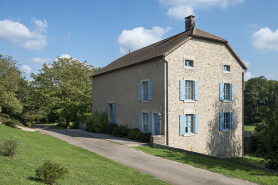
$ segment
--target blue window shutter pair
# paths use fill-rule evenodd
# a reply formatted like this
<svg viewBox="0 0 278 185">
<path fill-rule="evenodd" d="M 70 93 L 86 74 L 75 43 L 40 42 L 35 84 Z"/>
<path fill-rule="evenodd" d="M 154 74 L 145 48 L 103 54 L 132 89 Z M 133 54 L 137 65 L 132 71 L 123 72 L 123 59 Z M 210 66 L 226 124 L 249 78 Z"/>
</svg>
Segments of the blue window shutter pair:
<svg viewBox="0 0 278 185">
<path fill-rule="evenodd" d="M 224 113 L 220 113 L 220 129 L 218 130 L 223 131 L 224 129 Z"/>
<path fill-rule="evenodd" d="M 112 123 L 116 123 L 115 114 L 115 104 L 112 104 Z"/>
<path fill-rule="evenodd" d="M 231 130 L 234 130 L 234 126 L 235 114 L 233 113 L 231 113 Z"/>
<path fill-rule="evenodd" d="M 151 133 L 152 133 L 152 113 L 148 113 L 148 132 Z"/>
<path fill-rule="evenodd" d="M 107 118 L 108 116 L 108 104 L 105 104 L 105 111 Z"/>
<path fill-rule="evenodd" d="M 234 84 L 231 84 L 231 101 L 234 101 Z"/>
<path fill-rule="evenodd" d="M 223 101 L 224 99 L 224 83 L 220 83 L 219 88 L 220 86 L 220 101 Z M 234 101 L 234 84 L 231 84 L 231 101 Z"/>
<path fill-rule="evenodd" d="M 185 135 L 185 115 L 179 115 L 180 123 L 180 135 Z M 194 132 L 195 134 L 199 133 L 199 114 L 195 114 L 194 117 Z"/>
<path fill-rule="evenodd" d="M 141 132 L 142 130 L 142 114 L 140 113 L 138 113 L 138 128 Z"/>
<path fill-rule="evenodd" d="M 148 81 L 148 100 L 152 100 L 152 81 Z M 138 100 L 141 101 L 142 99 L 142 82 L 139 82 L 138 85 Z"/>
<path fill-rule="evenodd" d="M 181 80 L 179 81 L 180 85 L 180 100 L 183 101 L 185 100 L 185 80 Z M 194 96 L 194 100 L 197 101 L 199 100 L 199 92 L 198 81 L 194 81 L 194 85 L 195 89 L 194 90 L 195 94 Z"/>
</svg>

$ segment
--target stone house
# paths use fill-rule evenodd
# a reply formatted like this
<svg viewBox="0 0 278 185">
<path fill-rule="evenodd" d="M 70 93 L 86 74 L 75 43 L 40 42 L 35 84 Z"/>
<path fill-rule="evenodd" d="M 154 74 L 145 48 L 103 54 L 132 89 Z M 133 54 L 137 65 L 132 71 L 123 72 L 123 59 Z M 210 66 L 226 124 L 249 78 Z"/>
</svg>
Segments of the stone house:
<svg viewBox="0 0 278 185">
<path fill-rule="evenodd" d="M 125 55 L 114 61 L 92 76 L 93 87 L 92 98 L 92 111 L 105 111 L 110 121 L 114 123 L 127 125 L 131 128 L 138 128 L 142 131 L 152 133 L 155 143 L 161 144 L 209 155 L 221 157 L 243 156 L 243 92 L 244 84 L 243 73 L 248 69 L 226 40 L 196 28 L 194 16 L 185 17 L 185 31 L 173 36 Z"/>
</svg>

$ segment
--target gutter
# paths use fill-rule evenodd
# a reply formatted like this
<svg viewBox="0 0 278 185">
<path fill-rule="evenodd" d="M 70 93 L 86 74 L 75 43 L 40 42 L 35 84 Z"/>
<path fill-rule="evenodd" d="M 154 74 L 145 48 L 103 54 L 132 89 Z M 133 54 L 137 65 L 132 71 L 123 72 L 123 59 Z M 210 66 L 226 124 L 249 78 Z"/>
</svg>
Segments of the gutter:
<svg viewBox="0 0 278 185">
<path fill-rule="evenodd" d="M 168 61 L 165 60 L 165 56 L 164 54 L 162 59 L 164 60 L 164 61 L 166 65 L 166 105 L 165 110 L 166 108 L 165 115 L 166 113 L 165 128 L 165 132 L 166 140 L 165 138 L 166 143 L 164 144 L 169 145 L 169 131 L 168 126 L 169 128 L 168 123 Z"/>
<path fill-rule="evenodd" d="M 247 70 L 247 69 L 243 71 L 242 74 L 242 156 L 244 156 L 244 95 L 245 87 L 244 78 L 244 74 Z"/>
</svg>

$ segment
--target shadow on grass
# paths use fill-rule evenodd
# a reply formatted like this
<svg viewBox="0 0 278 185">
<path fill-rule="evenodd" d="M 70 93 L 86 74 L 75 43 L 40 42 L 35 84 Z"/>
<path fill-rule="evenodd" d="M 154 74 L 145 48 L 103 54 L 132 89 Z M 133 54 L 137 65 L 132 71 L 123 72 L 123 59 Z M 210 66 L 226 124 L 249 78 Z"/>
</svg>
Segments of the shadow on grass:
<svg viewBox="0 0 278 185">
<path fill-rule="evenodd" d="M 28 177 L 27 179 L 31 181 L 39 182 L 43 182 L 44 181 L 40 178 L 34 177 Z"/>
</svg>

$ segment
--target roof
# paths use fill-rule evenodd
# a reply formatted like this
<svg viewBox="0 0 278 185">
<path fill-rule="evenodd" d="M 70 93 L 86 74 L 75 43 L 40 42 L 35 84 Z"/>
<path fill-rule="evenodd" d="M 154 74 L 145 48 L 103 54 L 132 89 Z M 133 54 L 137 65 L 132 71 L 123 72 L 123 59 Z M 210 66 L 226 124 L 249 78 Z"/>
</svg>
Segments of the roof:
<svg viewBox="0 0 278 185">
<path fill-rule="evenodd" d="M 155 43 L 127 54 L 109 64 L 93 75 L 92 77 L 96 76 L 110 72 L 126 67 L 138 64 L 139 63 L 166 56 L 183 44 L 192 38 L 197 38 L 209 40 L 226 44 L 230 50 L 238 60 L 243 68 L 244 70 L 248 69 L 244 63 L 238 56 L 228 43 L 228 41 L 224 39 L 209 33 L 203 31 L 195 27 L 193 29 L 185 31 Z"/>
</svg>

